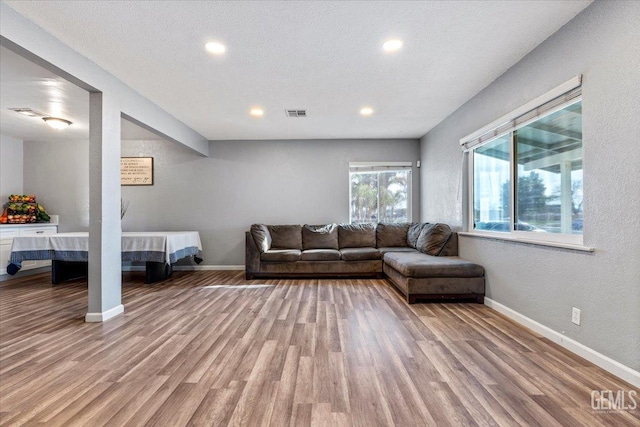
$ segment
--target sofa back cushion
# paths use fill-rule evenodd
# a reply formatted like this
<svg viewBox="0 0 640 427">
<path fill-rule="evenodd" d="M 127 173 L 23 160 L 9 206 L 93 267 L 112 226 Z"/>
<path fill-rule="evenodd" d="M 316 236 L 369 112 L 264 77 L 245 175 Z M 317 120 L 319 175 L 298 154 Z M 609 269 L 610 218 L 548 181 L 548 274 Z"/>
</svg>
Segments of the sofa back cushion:
<svg viewBox="0 0 640 427">
<path fill-rule="evenodd" d="M 269 225 L 267 228 L 271 236 L 271 249 L 295 249 L 302 250 L 302 227 L 299 225 Z"/>
<path fill-rule="evenodd" d="M 407 234 L 410 224 L 411 223 L 378 223 L 376 230 L 376 247 L 407 247 Z"/>
<path fill-rule="evenodd" d="M 376 224 L 340 224 L 338 227 L 338 234 L 339 248 L 356 248 L 369 247 L 371 248 L 376 247 Z"/>
<path fill-rule="evenodd" d="M 418 239 L 423 228 L 430 223 L 411 223 L 408 230 L 407 235 L 407 246 L 412 247 L 410 248 L 416 249 Z"/>
<path fill-rule="evenodd" d="M 256 244 L 261 254 L 267 251 L 271 248 L 272 241 L 271 235 L 266 225 L 262 224 L 253 224 L 250 230 Z"/>
<path fill-rule="evenodd" d="M 438 223 L 434 224 L 426 224 L 423 228 L 417 240 L 416 249 L 426 254 L 434 256 L 438 256 L 447 243 L 447 242 L 451 236 L 452 232 L 450 228 L 447 224 Z"/>
<path fill-rule="evenodd" d="M 302 244 L 304 250 L 313 249 L 339 249 L 338 240 L 338 228 L 336 224 L 316 225 L 311 225 L 305 224 L 302 228 Z"/>
</svg>

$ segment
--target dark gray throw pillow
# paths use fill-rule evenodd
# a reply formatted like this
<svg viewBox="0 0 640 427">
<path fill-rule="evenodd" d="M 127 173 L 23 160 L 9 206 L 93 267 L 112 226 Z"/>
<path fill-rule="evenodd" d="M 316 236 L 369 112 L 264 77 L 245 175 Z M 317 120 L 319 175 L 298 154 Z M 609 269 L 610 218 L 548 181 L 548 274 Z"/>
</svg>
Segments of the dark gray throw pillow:
<svg viewBox="0 0 640 427">
<path fill-rule="evenodd" d="M 340 224 L 338 227 L 338 232 L 339 248 L 348 248 L 375 247 L 376 243 L 376 224 Z"/>
<path fill-rule="evenodd" d="M 295 249 L 302 250 L 302 226 L 298 225 L 269 225 L 267 227 L 271 237 L 271 248 L 276 249 Z"/>
<path fill-rule="evenodd" d="M 407 247 L 407 232 L 411 223 L 378 223 L 376 230 L 376 243 L 378 248 L 385 247 Z"/>
<path fill-rule="evenodd" d="M 417 245 L 417 241 L 423 228 L 430 223 L 411 223 L 407 233 L 407 245 L 412 248 L 416 249 Z"/>
<path fill-rule="evenodd" d="M 316 225 L 311 225 L 305 224 L 302 228 L 302 241 L 304 250 L 313 249 L 339 249 L 338 242 L 338 228 L 336 224 Z"/>
<path fill-rule="evenodd" d="M 416 249 L 426 254 L 434 256 L 438 256 L 448 241 L 452 233 L 450 228 L 447 224 L 438 223 L 434 224 L 426 224 L 423 228 L 417 241 Z"/>
<path fill-rule="evenodd" d="M 256 244 L 261 253 L 268 251 L 271 247 L 271 236 L 269 231 L 266 225 L 262 224 L 253 224 L 250 230 Z"/>
</svg>

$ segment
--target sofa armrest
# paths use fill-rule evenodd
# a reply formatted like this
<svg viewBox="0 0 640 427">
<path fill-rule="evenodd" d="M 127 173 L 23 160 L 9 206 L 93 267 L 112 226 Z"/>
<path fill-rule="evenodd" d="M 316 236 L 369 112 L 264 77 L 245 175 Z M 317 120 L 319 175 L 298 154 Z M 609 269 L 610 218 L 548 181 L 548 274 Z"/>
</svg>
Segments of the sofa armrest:
<svg viewBox="0 0 640 427">
<path fill-rule="evenodd" d="M 246 232 L 245 235 L 246 239 L 245 252 L 245 274 L 247 279 L 251 279 L 254 274 L 259 273 L 260 269 L 260 252 L 255 241 L 251 232 Z"/>
</svg>

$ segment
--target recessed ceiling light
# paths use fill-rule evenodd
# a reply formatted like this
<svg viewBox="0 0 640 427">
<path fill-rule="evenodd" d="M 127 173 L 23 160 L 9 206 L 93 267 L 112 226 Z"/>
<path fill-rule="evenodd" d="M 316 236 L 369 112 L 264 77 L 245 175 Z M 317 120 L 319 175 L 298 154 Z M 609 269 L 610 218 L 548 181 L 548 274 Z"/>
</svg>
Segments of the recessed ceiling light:
<svg viewBox="0 0 640 427">
<path fill-rule="evenodd" d="M 260 117 L 264 115 L 264 110 L 261 108 L 253 108 L 250 110 L 250 114 L 255 117 Z"/>
<path fill-rule="evenodd" d="M 205 45 L 206 50 L 213 54 L 217 54 L 217 55 L 225 53 L 226 49 L 226 47 L 222 44 L 218 42 L 210 42 Z"/>
<path fill-rule="evenodd" d="M 48 125 L 54 129 L 58 130 L 62 130 L 65 129 L 73 123 L 71 121 L 60 118 L 54 117 L 43 117 L 43 119 L 47 124 Z"/>
<path fill-rule="evenodd" d="M 401 48 L 403 44 L 402 40 L 398 39 L 392 39 L 383 43 L 383 50 L 386 52 L 393 52 L 397 51 Z"/>
<path fill-rule="evenodd" d="M 362 109 L 361 107 L 360 114 L 363 116 L 369 116 L 373 114 L 374 110 L 370 107 L 363 107 Z"/>
</svg>

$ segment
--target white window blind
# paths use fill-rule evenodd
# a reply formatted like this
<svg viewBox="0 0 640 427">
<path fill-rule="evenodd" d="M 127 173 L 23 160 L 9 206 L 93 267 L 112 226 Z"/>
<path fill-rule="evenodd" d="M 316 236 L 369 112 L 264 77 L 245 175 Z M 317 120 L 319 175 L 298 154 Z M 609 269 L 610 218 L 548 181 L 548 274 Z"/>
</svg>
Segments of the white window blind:
<svg viewBox="0 0 640 427">
<path fill-rule="evenodd" d="M 397 170 L 412 169 L 412 162 L 349 162 L 349 171 L 352 172 L 382 171 Z"/>
<path fill-rule="evenodd" d="M 552 113 L 580 100 L 581 98 L 581 76 L 576 76 L 575 78 L 552 90 L 533 101 L 519 108 L 460 140 L 460 143 L 464 151 L 468 151 L 502 135 L 506 134 L 542 117 Z"/>
</svg>

